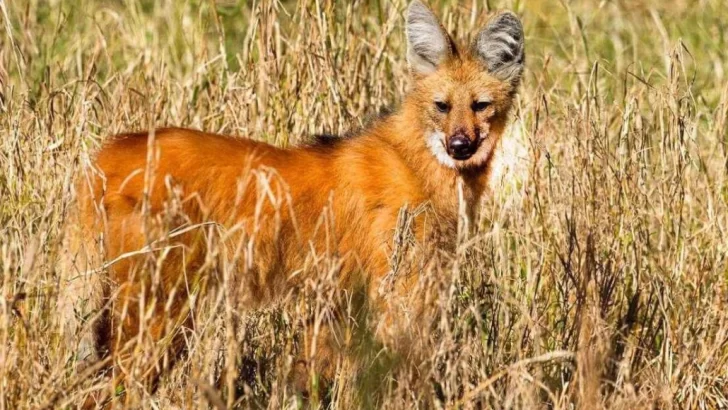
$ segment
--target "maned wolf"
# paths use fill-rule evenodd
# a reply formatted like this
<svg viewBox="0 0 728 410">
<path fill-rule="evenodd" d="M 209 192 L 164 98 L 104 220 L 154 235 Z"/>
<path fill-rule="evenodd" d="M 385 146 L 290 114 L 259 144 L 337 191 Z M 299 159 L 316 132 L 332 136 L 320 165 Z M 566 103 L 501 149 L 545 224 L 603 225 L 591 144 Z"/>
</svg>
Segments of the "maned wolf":
<svg viewBox="0 0 728 410">
<path fill-rule="evenodd" d="M 524 67 L 524 33 L 518 17 L 510 12 L 496 13 L 468 46 L 457 45 L 428 7 L 415 0 L 406 11 L 407 58 L 411 74 L 411 87 L 399 109 L 352 136 L 284 150 L 258 141 L 177 128 L 168 128 L 114 136 L 97 153 L 92 168 L 77 180 L 77 205 L 68 223 L 63 307 L 69 320 L 68 332 L 80 334 L 79 315 L 89 331 L 78 347 L 80 359 L 99 360 L 105 357 L 120 384 L 124 382 L 125 362 L 131 357 L 135 339 L 166 343 L 167 365 L 182 348 L 181 328 L 192 327 L 190 298 L 221 283 L 214 261 L 222 259 L 236 265 L 233 283 L 245 296 L 245 308 L 254 308 L 276 300 L 302 284 L 311 273 L 312 255 L 329 255 L 340 259 L 336 279 L 340 289 L 365 288 L 368 302 L 380 319 L 376 333 L 381 336 L 406 330 L 424 306 L 424 296 L 414 292 L 422 272 L 430 268 L 434 249 L 450 251 L 455 243 L 460 215 L 472 215 L 487 185 L 490 164 L 496 146 L 507 124 Z M 403 209 L 428 208 L 412 219 L 411 230 L 415 239 L 409 257 L 391 261 L 392 239 Z M 162 368 L 161 359 L 150 361 L 145 382 L 152 384 Z M 209 251 L 214 232 L 220 245 L 213 256 Z M 319 349 L 322 355 L 330 354 L 330 349 Z M 330 369 L 321 368 L 324 378 Z"/>
</svg>

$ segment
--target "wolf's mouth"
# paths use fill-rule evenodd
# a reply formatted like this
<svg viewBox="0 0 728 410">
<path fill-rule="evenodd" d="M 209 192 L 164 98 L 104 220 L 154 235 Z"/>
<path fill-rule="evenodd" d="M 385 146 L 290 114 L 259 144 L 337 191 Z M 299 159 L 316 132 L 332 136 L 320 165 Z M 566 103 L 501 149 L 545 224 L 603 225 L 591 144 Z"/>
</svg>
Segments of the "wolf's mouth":
<svg viewBox="0 0 728 410">
<path fill-rule="evenodd" d="M 452 153 L 450 154 L 453 159 L 460 160 L 466 160 L 470 158 L 471 158 L 474 153 L 475 152 L 469 152 L 465 153 Z"/>
<path fill-rule="evenodd" d="M 477 137 L 475 141 L 471 141 L 466 137 L 455 136 L 450 139 L 447 144 L 443 141 L 440 142 L 448 155 L 452 158 L 459 161 L 464 161 L 470 159 L 477 151 L 480 145 L 481 139 Z"/>
</svg>

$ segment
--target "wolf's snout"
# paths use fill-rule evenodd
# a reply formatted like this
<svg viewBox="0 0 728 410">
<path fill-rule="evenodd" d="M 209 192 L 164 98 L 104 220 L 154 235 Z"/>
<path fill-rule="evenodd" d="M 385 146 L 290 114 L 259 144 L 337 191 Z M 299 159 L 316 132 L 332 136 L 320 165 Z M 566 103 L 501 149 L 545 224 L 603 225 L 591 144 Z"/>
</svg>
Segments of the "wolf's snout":
<svg viewBox="0 0 728 410">
<path fill-rule="evenodd" d="M 465 160 L 471 157 L 475 153 L 476 144 L 464 135 L 456 135 L 451 137 L 448 143 L 448 151 L 451 157 L 458 160 Z"/>
</svg>

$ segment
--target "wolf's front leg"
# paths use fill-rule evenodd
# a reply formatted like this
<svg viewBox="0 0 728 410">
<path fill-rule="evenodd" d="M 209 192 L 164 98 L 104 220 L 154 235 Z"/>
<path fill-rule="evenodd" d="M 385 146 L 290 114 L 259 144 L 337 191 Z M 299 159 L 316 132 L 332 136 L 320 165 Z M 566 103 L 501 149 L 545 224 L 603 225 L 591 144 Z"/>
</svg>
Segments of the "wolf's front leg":
<svg viewBox="0 0 728 410">
<path fill-rule="evenodd" d="M 381 269 L 387 273 L 376 280 L 370 291 L 370 298 L 379 318 L 376 329 L 376 334 L 383 343 L 412 347 L 427 338 L 427 325 L 431 317 L 432 308 L 436 301 L 438 282 L 435 274 L 438 263 L 438 234 L 432 213 L 425 209 L 417 209 L 412 212 L 402 211 L 399 216 L 398 227 L 395 233 L 392 248 L 386 260 L 380 261 Z"/>
</svg>

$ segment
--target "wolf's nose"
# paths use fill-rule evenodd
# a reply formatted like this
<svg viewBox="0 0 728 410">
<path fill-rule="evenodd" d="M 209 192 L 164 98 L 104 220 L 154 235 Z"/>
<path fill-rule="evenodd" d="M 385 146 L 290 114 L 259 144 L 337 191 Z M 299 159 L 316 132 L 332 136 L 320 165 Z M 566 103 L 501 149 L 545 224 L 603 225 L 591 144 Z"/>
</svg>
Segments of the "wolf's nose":
<svg viewBox="0 0 728 410">
<path fill-rule="evenodd" d="M 474 144 L 467 137 L 460 135 L 456 135 L 450 139 L 448 145 L 448 149 L 452 157 L 459 160 L 464 160 L 470 158 L 473 154 L 473 150 Z"/>
</svg>

